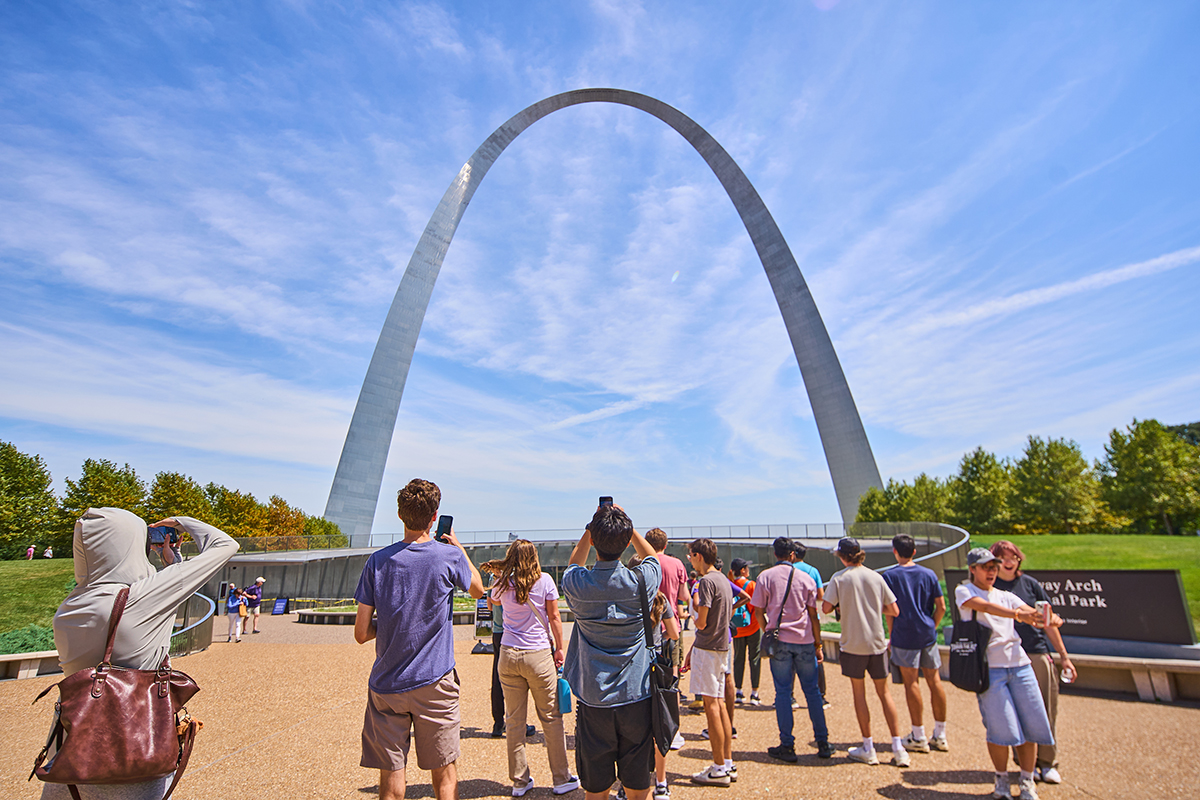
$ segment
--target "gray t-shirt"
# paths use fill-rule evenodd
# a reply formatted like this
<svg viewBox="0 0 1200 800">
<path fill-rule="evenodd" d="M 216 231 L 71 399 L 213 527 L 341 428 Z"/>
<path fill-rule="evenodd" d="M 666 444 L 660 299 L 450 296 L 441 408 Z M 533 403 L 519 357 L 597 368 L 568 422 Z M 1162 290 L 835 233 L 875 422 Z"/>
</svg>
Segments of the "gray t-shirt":
<svg viewBox="0 0 1200 800">
<path fill-rule="evenodd" d="M 711 570 L 699 579 L 697 590 L 697 607 L 709 607 L 706 628 L 702 631 L 697 629 L 694 646 L 707 651 L 728 651 L 730 639 L 729 628 L 733 604 L 732 585 L 728 578 L 719 571 Z"/>
<path fill-rule="evenodd" d="M 840 650 L 855 655 L 872 655 L 885 652 L 887 644 L 882 619 L 882 608 L 896 601 L 896 597 L 880 574 L 864 566 L 853 566 L 835 573 L 825 587 L 824 600 L 833 605 L 840 605 L 841 631 Z"/>
</svg>

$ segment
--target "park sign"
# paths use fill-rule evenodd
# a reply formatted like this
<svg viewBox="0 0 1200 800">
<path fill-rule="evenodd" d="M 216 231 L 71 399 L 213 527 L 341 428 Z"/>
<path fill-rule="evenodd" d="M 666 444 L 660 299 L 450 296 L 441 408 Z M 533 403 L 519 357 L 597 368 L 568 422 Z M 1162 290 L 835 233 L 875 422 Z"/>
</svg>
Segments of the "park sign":
<svg viewBox="0 0 1200 800">
<path fill-rule="evenodd" d="M 1027 574 L 1039 581 L 1049 596 L 1054 609 L 1065 621 L 1060 630 L 1062 635 L 1184 645 L 1196 644 L 1195 635 L 1179 570 L 1039 570 Z M 950 595 L 958 584 L 969 577 L 966 570 L 947 569 L 944 574 Z"/>
</svg>

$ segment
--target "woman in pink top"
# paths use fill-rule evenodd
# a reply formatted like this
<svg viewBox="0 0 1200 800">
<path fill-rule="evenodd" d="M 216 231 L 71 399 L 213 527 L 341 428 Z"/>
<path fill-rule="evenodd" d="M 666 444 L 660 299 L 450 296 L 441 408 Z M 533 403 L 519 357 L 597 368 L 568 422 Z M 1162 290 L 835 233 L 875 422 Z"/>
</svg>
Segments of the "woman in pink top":
<svg viewBox="0 0 1200 800">
<path fill-rule="evenodd" d="M 543 728 L 553 780 L 553 794 L 564 794 L 579 788 L 578 778 L 570 773 L 562 718 L 557 706 L 557 672 L 564 660 L 562 624 L 558 608 L 558 591 L 552 578 L 541 571 L 536 548 L 529 540 L 518 539 L 511 543 L 504 559 L 487 563 L 483 567 L 497 575 L 491 594 L 492 601 L 503 606 L 504 625 L 498 671 L 504 697 L 508 758 L 513 797 L 524 796 L 534 785 L 525 754 L 527 704 L 530 694 Z"/>
</svg>

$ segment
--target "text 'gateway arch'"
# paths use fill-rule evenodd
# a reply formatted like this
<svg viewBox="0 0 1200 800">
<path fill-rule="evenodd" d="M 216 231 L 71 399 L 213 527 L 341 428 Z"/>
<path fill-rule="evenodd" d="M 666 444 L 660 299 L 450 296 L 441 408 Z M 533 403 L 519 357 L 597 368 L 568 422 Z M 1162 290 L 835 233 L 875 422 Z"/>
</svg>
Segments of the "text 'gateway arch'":
<svg viewBox="0 0 1200 800">
<path fill-rule="evenodd" d="M 338 524 L 354 546 L 367 546 L 401 399 L 419 333 L 439 270 L 463 213 L 484 176 L 505 148 L 530 125 L 555 111 L 578 104 L 596 102 L 617 103 L 645 111 L 672 127 L 700 153 L 728 194 L 749 233 L 774 292 L 801 371 L 831 475 L 843 521 L 853 522 L 862 492 L 882 484 L 861 420 L 829 337 L 801 272 L 779 229 L 754 187 L 728 153 L 696 122 L 669 105 L 648 96 L 620 89 L 583 89 L 556 95 L 529 106 L 499 127 L 465 163 L 436 208 L 413 253 L 385 320 L 354 411 L 326 508 L 325 518 Z"/>
</svg>

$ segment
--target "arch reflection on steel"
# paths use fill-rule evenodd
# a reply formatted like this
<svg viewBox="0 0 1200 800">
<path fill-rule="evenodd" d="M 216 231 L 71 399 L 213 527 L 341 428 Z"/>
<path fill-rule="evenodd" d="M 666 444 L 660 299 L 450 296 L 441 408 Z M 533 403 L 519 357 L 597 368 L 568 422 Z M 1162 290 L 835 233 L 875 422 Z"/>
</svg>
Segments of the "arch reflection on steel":
<svg viewBox="0 0 1200 800">
<path fill-rule="evenodd" d="M 379 337 L 353 415 L 325 511 L 325 518 L 338 524 L 354 546 L 368 546 L 386 460 L 407 375 L 433 287 L 453 236 L 472 196 L 495 160 L 522 131 L 550 113 L 573 105 L 596 102 L 616 103 L 645 111 L 673 128 L 696 149 L 724 187 L 749 233 L 775 295 L 798 362 L 820 436 L 843 520 L 853 523 L 860 494 L 882 484 L 861 420 L 823 321 L 791 251 L 761 198 L 740 168 L 708 132 L 680 111 L 654 98 L 625 90 L 597 88 L 564 92 L 531 105 L 500 126 L 465 163 L 436 208 L 417 245 L 398 288 Z"/>
</svg>

